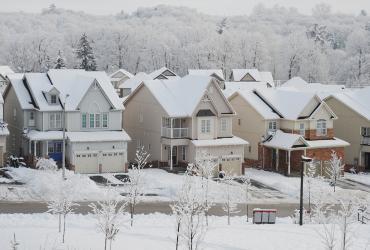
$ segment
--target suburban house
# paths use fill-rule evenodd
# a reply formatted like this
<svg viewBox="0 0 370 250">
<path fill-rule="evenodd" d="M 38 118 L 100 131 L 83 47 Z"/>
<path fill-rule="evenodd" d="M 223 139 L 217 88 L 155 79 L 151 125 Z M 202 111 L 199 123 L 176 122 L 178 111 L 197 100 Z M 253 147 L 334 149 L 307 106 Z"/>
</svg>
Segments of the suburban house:
<svg viewBox="0 0 370 250">
<path fill-rule="evenodd" d="M 221 69 L 189 69 L 188 72 L 189 75 L 193 75 L 208 76 L 215 78 L 219 83 L 221 89 L 224 89 L 225 87 L 225 80 L 223 72 Z"/>
<path fill-rule="evenodd" d="M 134 76 L 134 75 L 127 71 L 123 69 L 120 69 L 116 71 L 109 76 L 112 84 L 114 88 L 117 92 L 120 96 L 121 95 L 121 91 L 119 87 L 120 85 L 129 79 L 133 78 Z"/>
<path fill-rule="evenodd" d="M 10 83 L 4 94 L 5 121 L 9 124 L 10 137 L 7 143 L 9 153 L 19 156 L 24 156 L 28 163 L 32 165 L 38 157 L 50 157 L 60 163 L 62 159 L 63 124 L 66 129 L 66 161 L 69 168 L 80 173 L 121 172 L 126 171 L 127 153 L 127 143 L 130 139 L 126 132 L 122 130 L 122 112 L 124 108 L 105 72 L 88 72 L 83 70 L 67 69 L 54 69 L 44 73 L 9 74 Z"/>
<path fill-rule="evenodd" d="M 7 127 L 7 123 L 4 122 L 4 101 L 2 95 L 0 95 L 0 166 L 4 166 L 5 161 L 6 157 L 7 148 L 6 147 L 6 138 L 9 134 L 9 131 Z"/>
<path fill-rule="evenodd" d="M 8 81 L 7 76 L 14 73 L 14 71 L 8 66 L 0 66 L 0 92 L 3 93 L 8 83 Z"/>
<path fill-rule="evenodd" d="M 152 80 L 152 77 L 146 73 L 144 72 L 138 72 L 136 75 L 122 83 L 120 84 L 118 88 L 120 93 L 119 96 L 121 97 L 125 97 L 127 96 L 137 88 L 143 81 L 148 80 Z"/>
<path fill-rule="evenodd" d="M 226 170 L 239 176 L 242 172 L 242 164 L 244 157 L 244 147 L 248 142 L 232 135 L 232 118 L 236 113 L 222 93 L 217 81 L 211 77 L 188 75 L 182 78 L 171 80 L 158 80 L 144 81 L 124 102 L 125 106 L 123 128 L 133 137 L 133 142 L 129 144 L 128 158 L 131 162 L 134 158 L 136 149 L 143 146 L 150 154 L 153 166 L 172 168 L 176 166 L 184 167 L 189 163 L 194 163 L 203 155 L 208 154 L 210 158 L 217 162 L 220 170 Z"/>
<path fill-rule="evenodd" d="M 264 84 L 269 87 L 275 87 L 275 85 L 272 74 L 271 72 L 266 72 L 260 71 L 257 69 L 232 69 L 232 72 L 230 76 L 230 81 L 233 82 L 258 82 Z"/>
<path fill-rule="evenodd" d="M 169 69 L 165 67 L 159 68 L 161 69 L 156 70 L 149 74 L 151 78 L 151 79 L 155 80 L 157 79 L 164 80 L 175 79 L 180 77 L 175 73 Z"/>
<path fill-rule="evenodd" d="M 344 139 L 350 143 L 351 145 L 345 148 L 345 154 L 346 156 L 345 161 L 346 165 L 355 167 L 358 171 L 370 171 L 370 87 L 366 87 L 366 88 L 334 94 L 326 98 L 325 101 L 338 116 L 338 119 L 334 121 L 334 126 L 335 132 L 339 137 Z"/>
<path fill-rule="evenodd" d="M 279 90 L 268 88 L 262 88 L 251 90 L 241 90 L 236 92 L 229 97 L 230 102 L 237 114 L 234 118 L 233 125 L 233 130 L 234 134 L 250 142 L 250 146 L 246 148 L 244 155 L 247 166 L 263 167 L 265 169 L 279 172 L 289 175 L 300 170 L 301 164 L 300 160 L 302 155 L 315 159 L 318 163 L 318 170 L 320 170 L 320 174 L 325 175 L 325 169 L 328 160 L 330 160 L 332 151 L 336 152 L 338 156 L 344 158 L 344 148 L 350 144 L 334 136 L 333 121 L 337 119 L 336 115 L 327 104 L 320 99 L 317 94 L 293 91 Z"/>
</svg>

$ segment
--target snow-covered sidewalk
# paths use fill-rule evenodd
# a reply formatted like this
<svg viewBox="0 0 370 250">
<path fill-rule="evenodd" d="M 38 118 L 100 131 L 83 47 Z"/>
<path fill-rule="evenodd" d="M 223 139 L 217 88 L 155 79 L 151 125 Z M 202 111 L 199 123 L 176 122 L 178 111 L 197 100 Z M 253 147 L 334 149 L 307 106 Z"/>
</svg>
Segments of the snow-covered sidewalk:
<svg viewBox="0 0 370 250">
<path fill-rule="evenodd" d="M 370 186 L 370 174 L 368 173 L 361 173 L 355 174 L 349 173 L 345 173 L 345 179 L 346 179 L 359 183 L 369 186 Z"/>
<path fill-rule="evenodd" d="M 254 225 L 246 222 L 244 217 L 232 217 L 231 225 L 227 226 L 227 218 L 210 216 L 210 226 L 201 245 L 204 250 L 237 250 L 247 249 L 251 250 L 258 249 L 270 250 L 325 249 L 318 232 L 324 229 L 321 225 L 305 225 L 301 227 L 292 223 L 291 218 L 278 218 L 276 225 Z M 35 214 L 31 215 L 17 214 L 0 214 L 0 243 L 1 249 L 10 249 L 10 242 L 15 234 L 17 240 L 20 244 L 18 250 L 58 249 L 101 250 L 104 245 L 103 235 L 97 231 L 95 224 L 96 222 L 92 215 L 71 215 L 67 216 L 66 245 L 61 245 L 61 236 L 58 232 L 58 221 L 57 216 L 49 214 Z M 137 250 L 147 249 L 158 250 L 175 249 L 175 218 L 169 215 L 158 214 L 140 215 L 135 216 L 135 223 L 133 228 L 126 226 L 121 229 L 112 246 L 112 250 L 124 249 Z M 369 245 L 370 226 L 355 224 L 355 233 L 351 241 L 351 249 L 366 249 Z M 183 244 L 180 249 L 185 249 Z M 341 242 L 337 242 L 338 247 Z"/>
</svg>

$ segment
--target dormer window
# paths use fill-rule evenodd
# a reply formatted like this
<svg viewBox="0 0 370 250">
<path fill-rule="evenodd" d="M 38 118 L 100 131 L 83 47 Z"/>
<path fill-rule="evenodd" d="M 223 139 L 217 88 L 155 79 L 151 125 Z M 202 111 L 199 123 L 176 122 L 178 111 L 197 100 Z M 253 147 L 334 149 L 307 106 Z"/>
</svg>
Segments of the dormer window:
<svg viewBox="0 0 370 250">
<path fill-rule="evenodd" d="M 54 94 L 53 93 L 50 97 L 50 100 L 51 104 L 56 104 L 57 102 L 57 96 Z"/>
</svg>

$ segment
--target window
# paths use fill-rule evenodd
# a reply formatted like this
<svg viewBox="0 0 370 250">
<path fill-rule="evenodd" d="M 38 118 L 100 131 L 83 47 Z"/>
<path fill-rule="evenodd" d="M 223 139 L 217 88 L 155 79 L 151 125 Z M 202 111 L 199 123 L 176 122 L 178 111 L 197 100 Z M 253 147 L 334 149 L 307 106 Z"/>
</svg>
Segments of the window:
<svg viewBox="0 0 370 250">
<path fill-rule="evenodd" d="M 221 119 L 220 123 L 221 121 L 221 132 L 227 132 L 227 119 Z"/>
<path fill-rule="evenodd" d="M 361 127 L 361 135 L 365 137 L 370 137 L 370 127 Z"/>
<path fill-rule="evenodd" d="M 57 102 L 57 96 L 55 95 L 51 95 L 50 100 L 51 104 L 56 104 Z"/>
<path fill-rule="evenodd" d="M 88 124 L 90 124 L 90 128 L 94 128 L 95 124 L 95 115 L 93 114 L 91 114 L 89 115 L 90 119 L 90 123 Z"/>
<path fill-rule="evenodd" d="M 251 153 L 252 148 L 253 147 L 249 146 L 249 153 Z"/>
<path fill-rule="evenodd" d="M 239 117 L 238 122 L 239 127 L 241 124 L 241 119 Z"/>
<path fill-rule="evenodd" d="M 32 111 L 31 110 L 29 114 L 29 118 L 28 125 L 31 126 L 35 126 L 35 113 Z"/>
<path fill-rule="evenodd" d="M 276 121 L 270 121 L 268 124 L 268 130 L 272 131 L 276 131 L 277 125 Z"/>
<path fill-rule="evenodd" d="M 327 135 L 327 131 L 326 120 L 321 119 L 317 121 L 316 130 L 316 135 L 319 136 L 323 136 Z"/>
<path fill-rule="evenodd" d="M 62 121 L 61 113 L 50 113 L 49 118 L 49 127 L 52 129 L 58 129 L 62 127 L 62 123 L 61 119 Z"/>
<path fill-rule="evenodd" d="M 100 128 L 101 126 L 101 115 L 99 114 L 95 114 L 95 128 Z"/>
<path fill-rule="evenodd" d="M 299 128 L 299 134 L 303 136 L 305 136 L 305 124 L 304 123 L 300 123 Z"/>
<path fill-rule="evenodd" d="M 102 122 L 103 128 L 108 128 L 108 113 L 103 113 L 102 118 Z"/>
<path fill-rule="evenodd" d="M 201 133 L 206 134 L 210 133 L 210 129 L 211 125 L 210 126 L 211 121 L 209 120 L 201 120 Z"/>
<path fill-rule="evenodd" d="M 82 128 L 87 128 L 87 115 L 88 114 L 84 113 L 82 115 Z"/>
</svg>

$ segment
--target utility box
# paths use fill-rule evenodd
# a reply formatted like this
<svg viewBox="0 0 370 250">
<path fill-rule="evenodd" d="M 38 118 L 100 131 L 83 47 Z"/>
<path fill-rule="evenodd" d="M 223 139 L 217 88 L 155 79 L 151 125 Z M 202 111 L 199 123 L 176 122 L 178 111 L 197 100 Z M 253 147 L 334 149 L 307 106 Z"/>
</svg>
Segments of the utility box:
<svg viewBox="0 0 370 250">
<path fill-rule="evenodd" d="M 253 209 L 253 224 L 275 224 L 276 220 L 276 216 L 277 210 L 275 209 L 263 209 L 255 208 L 257 209 Z"/>
</svg>

